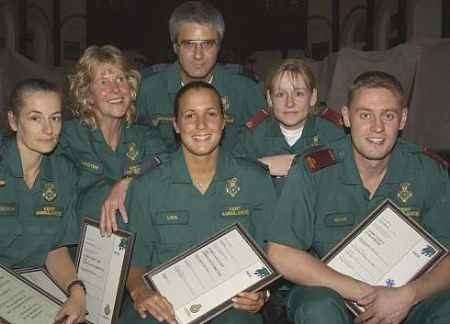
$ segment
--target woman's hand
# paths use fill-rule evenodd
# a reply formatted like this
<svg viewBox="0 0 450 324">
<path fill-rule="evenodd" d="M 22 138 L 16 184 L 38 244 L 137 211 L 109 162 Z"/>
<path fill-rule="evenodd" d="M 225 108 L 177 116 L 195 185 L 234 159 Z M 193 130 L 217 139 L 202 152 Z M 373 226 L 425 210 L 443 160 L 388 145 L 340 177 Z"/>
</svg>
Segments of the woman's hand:
<svg viewBox="0 0 450 324">
<path fill-rule="evenodd" d="M 261 291 L 259 292 L 242 292 L 232 299 L 234 308 L 246 311 L 251 313 L 255 313 L 261 310 L 264 305 L 268 299 L 266 291 Z"/>
<path fill-rule="evenodd" d="M 77 323 L 81 323 L 85 321 L 85 317 L 87 312 L 86 305 L 86 300 L 84 292 L 80 287 L 74 288 L 71 291 L 71 295 L 66 301 L 61 309 L 58 313 L 55 319 L 55 323 L 73 324 Z"/>
<path fill-rule="evenodd" d="M 132 291 L 131 295 L 134 302 L 134 306 L 136 310 L 143 319 L 147 318 L 147 313 L 150 313 L 154 318 L 160 322 L 166 321 L 168 323 L 172 324 L 176 324 L 175 315 L 172 306 L 168 300 L 157 292 L 151 290 L 144 286 L 142 286 Z"/>
<path fill-rule="evenodd" d="M 117 231 L 118 227 L 116 218 L 119 211 L 124 222 L 128 224 L 128 216 L 125 207 L 125 202 L 126 194 L 130 181 L 131 183 L 132 178 L 124 178 L 113 185 L 110 192 L 108 196 L 103 203 L 101 212 L 100 223 L 100 231 L 103 236 L 106 232 L 109 236 L 112 232 Z"/>
</svg>

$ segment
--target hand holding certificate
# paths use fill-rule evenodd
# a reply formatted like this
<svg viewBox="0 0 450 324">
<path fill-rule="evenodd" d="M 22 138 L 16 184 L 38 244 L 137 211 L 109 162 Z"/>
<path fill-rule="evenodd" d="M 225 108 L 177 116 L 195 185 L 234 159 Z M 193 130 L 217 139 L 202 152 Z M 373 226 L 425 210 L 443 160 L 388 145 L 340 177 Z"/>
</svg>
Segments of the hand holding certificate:
<svg viewBox="0 0 450 324">
<path fill-rule="evenodd" d="M 447 255 L 447 249 L 437 241 L 419 225 L 404 215 L 391 201 L 387 200 L 370 215 L 353 231 L 336 246 L 323 260 L 333 269 L 351 277 L 374 286 L 397 287 L 404 285 L 429 270 Z M 363 310 L 352 304 L 347 304 L 354 313 L 358 313 Z"/>
<path fill-rule="evenodd" d="M 244 291 L 256 291 L 266 286 L 280 277 L 269 263 L 262 252 L 244 230 L 237 224 L 215 235 L 203 243 L 189 250 L 177 257 L 145 274 L 144 279 L 151 288 L 156 290 L 172 304 L 178 324 L 202 323 L 218 315 L 232 306 L 231 298 Z"/>
</svg>

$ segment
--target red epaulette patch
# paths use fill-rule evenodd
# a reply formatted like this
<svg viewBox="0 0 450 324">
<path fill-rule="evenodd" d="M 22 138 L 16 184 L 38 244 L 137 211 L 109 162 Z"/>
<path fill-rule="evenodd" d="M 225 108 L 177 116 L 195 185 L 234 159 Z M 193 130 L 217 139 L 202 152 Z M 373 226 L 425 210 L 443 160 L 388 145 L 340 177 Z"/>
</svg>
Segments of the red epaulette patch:
<svg viewBox="0 0 450 324">
<path fill-rule="evenodd" d="M 310 172 L 314 173 L 315 172 L 326 167 L 333 165 L 336 163 L 336 159 L 333 150 L 329 149 L 325 149 L 317 151 L 305 155 L 304 158 L 307 166 Z"/>
<path fill-rule="evenodd" d="M 269 116 L 270 114 L 267 110 L 263 109 L 261 109 L 252 116 L 246 123 L 246 127 L 251 129 L 257 126 Z"/>
<path fill-rule="evenodd" d="M 441 164 L 445 167 L 445 168 L 450 169 L 450 163 L 449 161 L 445 159 L 437 153 L 431 150 L 427 147 L 423 147 L 423 153 Z"/>
<path fill-rule="evenodd" d="M 344 127 L 344 124 L 342 114 L 339 112 L 330 108 L 326 108 L 320 113 L 320 117 L 324 118 L 338 127 Z"/>
</svg>

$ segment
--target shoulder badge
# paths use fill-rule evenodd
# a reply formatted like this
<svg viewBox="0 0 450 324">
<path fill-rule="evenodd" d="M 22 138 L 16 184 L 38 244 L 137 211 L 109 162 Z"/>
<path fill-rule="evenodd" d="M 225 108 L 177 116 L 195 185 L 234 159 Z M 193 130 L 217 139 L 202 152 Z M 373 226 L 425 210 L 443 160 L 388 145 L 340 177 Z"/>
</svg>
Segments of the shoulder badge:
<svg viewBox="0 0 450 324">
<path fill-rule="evenodd" d="M 339 112 L 330 108 L 326 108 L 321 112 L 320 112 L 319 116 L 324 119 L 327 120 L 332 123 L 336 126 L 341 128 L 344 127 L 344 123 L 343 121 L 342 114 Z"/>
<path fill-rule="evenodd" d="M 306 165 L 310 172 L 314 173 L 315 172 L 319 170 L 335 164 L 336 164 L 336 158 L 332 149 L 324 149 L 322 150 L 315 151 L 313 152 L 305 155 L 304 157 L 306 164 Z"/>
<path fill-rule="evenodd" d="M 428 156 L 442 165 L 447 169 L 450 169 L 450 162 L 437 153 L 433 151 L 427 147 L 423 147 L 422 150 L 423 153 Z"/>
<path fill-rule="evenodd" d="M 265 109 L 261 109 L 253 115 L 245 124 L 247 128 L 251 129 L 257 126 L 269 116 L 271 114 Z"/>
</svg>

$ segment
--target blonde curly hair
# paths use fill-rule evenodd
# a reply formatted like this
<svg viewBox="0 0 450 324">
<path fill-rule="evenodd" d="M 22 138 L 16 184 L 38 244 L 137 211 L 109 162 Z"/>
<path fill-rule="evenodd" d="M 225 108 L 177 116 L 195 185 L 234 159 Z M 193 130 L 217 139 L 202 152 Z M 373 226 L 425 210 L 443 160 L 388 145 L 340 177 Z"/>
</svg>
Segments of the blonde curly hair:
<svg viewBox="0 0 450 324">
<path fill-rule="evenodd" d="M 74 116 L 84 122 L 89 126 L 93 128 L 97 128 L 97 124 L 94 113 L 88 101 L 89 89 L 94 77 L 94 69 L 101 64 L 110 64 L 117 67 L 124 72 L 126 78 L 131 90 L 131 103 L 126 115 L 126 120 L 129 125 L 135 121 L 136 117 L 136 100 L 137 92 L 141 77 L 138 71 L 133 68 L 119 49 L 111 45 L 98 46 L 94 45 L 87 48 L 77 63 L 72 74 L 69 75 L 69 88 L 72 105 L 71 109 Z"/>
</svg>

